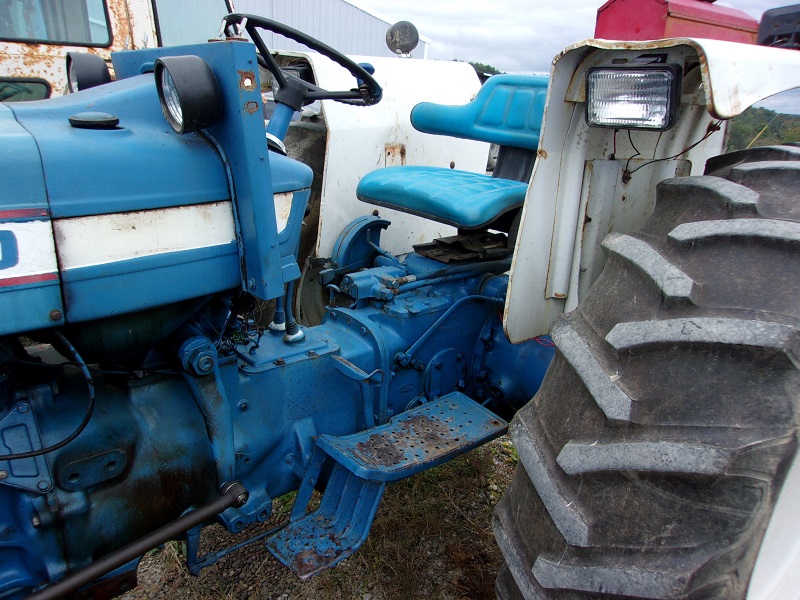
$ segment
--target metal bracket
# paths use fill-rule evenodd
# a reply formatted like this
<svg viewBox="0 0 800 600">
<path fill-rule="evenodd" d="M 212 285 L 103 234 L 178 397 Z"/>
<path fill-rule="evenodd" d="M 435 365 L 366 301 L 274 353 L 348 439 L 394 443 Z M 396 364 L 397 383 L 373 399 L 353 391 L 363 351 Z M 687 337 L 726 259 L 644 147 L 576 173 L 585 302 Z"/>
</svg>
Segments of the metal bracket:
<svg viewBox="0 0 800 600">
<path fill-rule="evenodd" d="M 53 486 L 53 478 L 44 455 L 28 458 L 8 461 L 1 458 L 5 454 L 15 454 L 39 450 L 43 447 L 36 419 L 30 403 L 21 401 L 0 419 L 0 483 L 24 490 L 39 493 L 45 493 L 51 490 Z"/>
</svg>

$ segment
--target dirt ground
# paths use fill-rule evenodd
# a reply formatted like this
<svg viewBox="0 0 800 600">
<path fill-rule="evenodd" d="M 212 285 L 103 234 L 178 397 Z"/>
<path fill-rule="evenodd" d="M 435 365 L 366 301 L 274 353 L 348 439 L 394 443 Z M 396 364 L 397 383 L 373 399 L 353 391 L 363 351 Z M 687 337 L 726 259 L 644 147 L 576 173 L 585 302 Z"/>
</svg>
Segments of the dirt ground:
<svg viewBox="0 0 800 600">
<path fill-rule="evenodd" d="M 306 582 L 301 582 L 266 551 L 261 539 L 223 558 L 194 577 L 189 574 L 181 553 L 181 544 L 173 542 L 145 557 L 139 567 L 139 587 L 121 597 L 126 600 L 163 599 L 195 600 L 216 599 L 254 600 L 279 599 L 283 600 L 306 599 L 408 600 L 423 598 L 434 600 L 494 599 L 494 579 L 502 560 L 491 530 L 491 512 L 510 480 L 518 457 L 508 437 L 503 437 L 460 458 L 387 488 L 368 539 L 357 552 L 334 568 Z M 288 518 L 291 499 L 276 500 L 272 520 L 235 536 L 215 525 L 203 531 L 201 553 L 219 550 L 275 527 Z"/>
</svg>

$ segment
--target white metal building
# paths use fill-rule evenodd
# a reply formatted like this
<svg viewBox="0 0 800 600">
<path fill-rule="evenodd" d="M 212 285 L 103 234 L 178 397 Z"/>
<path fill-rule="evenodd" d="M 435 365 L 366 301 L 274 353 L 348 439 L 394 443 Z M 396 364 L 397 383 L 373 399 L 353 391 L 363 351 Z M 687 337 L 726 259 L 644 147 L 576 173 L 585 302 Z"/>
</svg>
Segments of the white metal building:
<svg viewBox="0 0 800 600">
<path fill-rule="evenodd" d="M 358 6 L 356 2 L 348 0 L 234 0 L 234 5 L 237 12 L 254 14 L 278 21 L 312 36 L 348 55 L 379 56 L 394 56 L 386 46 L 385 35 L 392 23 L 376 14 Z M 295 51 L 305 50 L 302 46 L 281 36 L 271 35 L 264 35 L 265 43 L 272 49 Z M 427 58 L 427 49 L 431 40 L 421 35 L 419 44 L 412 54 L 412 58 Z"/>
</svg>

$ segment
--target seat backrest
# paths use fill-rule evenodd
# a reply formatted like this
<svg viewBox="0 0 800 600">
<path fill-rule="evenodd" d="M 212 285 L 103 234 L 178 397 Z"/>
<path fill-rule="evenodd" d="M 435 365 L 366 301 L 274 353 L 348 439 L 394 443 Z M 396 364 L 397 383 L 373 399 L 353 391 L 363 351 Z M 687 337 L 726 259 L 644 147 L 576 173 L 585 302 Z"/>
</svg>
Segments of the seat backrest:
<svg viewBox="0 0 800 600">
<path fill-rule="evenodd" d="M 540 130 L 545 104 L 548 80 L 547 75 L 511 75 L 503 74 L 490 77 L 484 84 L 474 99 L 463 106 L 450 106 L 424 102 L 415 106 L 411 114 L 411 120 L 414 127 L 421 132 L 475 140 L 534 151 L 538 148 Z"/>
</svg>

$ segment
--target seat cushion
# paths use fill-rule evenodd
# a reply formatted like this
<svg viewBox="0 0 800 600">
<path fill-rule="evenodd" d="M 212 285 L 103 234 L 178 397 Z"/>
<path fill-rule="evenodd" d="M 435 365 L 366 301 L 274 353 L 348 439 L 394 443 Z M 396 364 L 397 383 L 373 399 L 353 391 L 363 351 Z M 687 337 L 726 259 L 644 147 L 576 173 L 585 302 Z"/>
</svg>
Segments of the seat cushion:
<svg viewBox="0 0 800 600">
<path fill-rule="evenodd" d="M 421 216 L 466 230 L 483 228 L 508 211 L 522 207 L 528 185 L 520 182 L 490 177 L 484 174 L 427 166 L 386 167 L 363 176 L 357 187 L 357 197 L 365 202 Z"/>
</svg>

